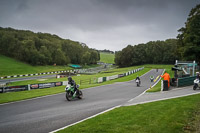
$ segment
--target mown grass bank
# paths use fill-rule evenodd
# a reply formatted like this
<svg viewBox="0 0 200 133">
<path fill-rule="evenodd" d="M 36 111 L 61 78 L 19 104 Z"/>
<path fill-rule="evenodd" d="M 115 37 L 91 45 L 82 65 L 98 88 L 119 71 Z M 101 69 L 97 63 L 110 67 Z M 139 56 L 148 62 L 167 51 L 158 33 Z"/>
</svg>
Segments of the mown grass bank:
<svg viewBox="0 0 200 133">
<path fill-rule="evenodd" d="M 39 73 L 46 72 L 57 71 L 64 70 L 68 70 L 73 69 L 67 66 L 52 66 L 54 65 L 50 66 L 32 66 L 28 64 L 18 61 L 12 58 L 7 57 L 2 55 L 0 55 L 0 77 L 3 76 L 8 76 L 15 75 L 26 74 Z"/>
<path fill-rule="evenodd" d="M 195 132 L 200 132 L 199 124 L 200 120 L 200 111 L 197 115 L 196 110 L 200 110 L 200 98 L 200 94 L 196 95 L 179 98 L 162 101 L 155 102 L 126 107 L 121 107 L 108 112 L 70 127 L 67 128 L 58 132 L 59 133 L 73 132 L 74 133 L 86 133 L 91 132 L 100 133 L 104 132 L 105 133 L 172 133 Z"/>
<path fill-rule="evenodd" d="M 115 54 L 108 53 L 102 52 L 100 54 L 100 62 L 109 63 L 114 64 L 114 62 Z"/>
<path fill-rule="evenodd" d="M 29 64 L 16 60 L 12 58 L 7 57 L 2 55 L 0 55 L 0 77 L 3 76 L 10 76 L 14 75 L 29 74 L 40 73 L 47 72 L 58 71 L 69 70 L 73 69 L 73 68 L 66 66 L 68 65 L 61 66 L 55 65 L 57 66 L 52 65 L 42 66 L 33 66 Z M 98 65 L 86 65 L 82 67 L 84 68 L 88 68 L 100 66 Z"/>
</svg>

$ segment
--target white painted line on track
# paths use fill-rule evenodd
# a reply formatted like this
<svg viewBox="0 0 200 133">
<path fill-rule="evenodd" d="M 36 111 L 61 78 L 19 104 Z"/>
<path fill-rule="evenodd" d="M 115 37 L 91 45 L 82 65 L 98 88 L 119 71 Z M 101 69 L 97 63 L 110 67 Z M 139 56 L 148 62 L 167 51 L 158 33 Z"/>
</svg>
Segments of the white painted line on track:
<svg viewBox="0 0 200 133">
<path fill-rule="evenodd" d="M 116 106 L 101 112 L 94 115 L 81 120 L 77 122 L 71 124 L 58 129 L 50 132 L 48 133 L 55 133 L 56 132 L 64 129 L 77 124 L 89 119 L 93 118 L 99 115 L 110 111 L 117 108 L 121 107 L 121 105 L 117 105 L 119 106 Z"/>
<path fill-rule="evenodd" d="M 152 102 L 165 100 L 177 98 L 188 96 L 198 94 L 200 94 L 200 92 L 196 92 L 194 93 L 193 93 L 182 95 L 170 97 L 158 99 L 152 100 L 141 102 L 130 104 L 128 106 L 136 105 L 141 104 L 148 103 Z"/>
<path fill-rule="evenodd" d="M 144 92 L 137 96 L 129 100 L 128 102 L 131 102 L 135 99 L 141 96 L 145 93 L 147 93 L 145 92 L 151 88 L 149 88 L 144 91 Z M 154 83 L 153 86 L 151 87 L 154 87 L 157 83 L 158 85 L 158 83 L 161 79 L 161 77 L 156 81 L 155 85 Z M 163 74 L 165 70 L 165 68 L 162 73 L 162 76 Z M 150 71 L 151 71 L 151 70 L 150 69 Z"/>
</svg>

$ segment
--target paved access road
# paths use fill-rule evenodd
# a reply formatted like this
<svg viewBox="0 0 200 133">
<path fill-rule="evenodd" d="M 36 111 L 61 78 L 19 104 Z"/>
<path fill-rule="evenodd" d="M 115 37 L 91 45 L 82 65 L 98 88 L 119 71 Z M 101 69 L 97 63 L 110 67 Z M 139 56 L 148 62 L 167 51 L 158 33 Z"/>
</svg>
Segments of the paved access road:
<svg viewBox="0 0 200 133">
<path fill-rule="evenodd" d="M 4 105 L 0 105 L 0 133 L 42 133 L 49 132 L 68 125 L 91 116 L 108 109 L 116 106 L 121 105 L 144 92 L 148 87 L 149 89 L 151 83 L 149 77 L 152 75 L 156 76 L 161 74 L 163 70 L 159 69 L 159 71 L 153 70 L 150 71 L 141 77 L 142 86 L 136 88 L 136 84 L 134 81 L 124 82 L 119 82 L 114 84 L 101 86 L 82 90 L 84 98 L 81 100 L 76 100 L 68 102 L 65 98 L 65 93 L 55 95 L 36 99 L 18 102 Z"/>
</svg>

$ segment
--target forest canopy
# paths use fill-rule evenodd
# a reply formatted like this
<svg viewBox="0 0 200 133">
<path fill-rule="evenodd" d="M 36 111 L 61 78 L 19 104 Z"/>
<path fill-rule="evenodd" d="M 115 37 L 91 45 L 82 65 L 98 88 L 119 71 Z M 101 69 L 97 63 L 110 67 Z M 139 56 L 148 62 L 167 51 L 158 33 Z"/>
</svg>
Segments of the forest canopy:
<svg viewBox="0 0 200 133">
<path fill-rule="evenodd" d="M 140 44 L 132 46 L 133 45 L 129 45 L 121 51 L 116 52 L 115 55 L 115 63 L 121 67 L 125 67 L 129 66 L 145 64 L 172 64 L 176 61 L 174 60 L 178 59 L 176 52 L 177 42 L 177 40 L 175 39 L 169 39 L 165 41 L 151 41 L 145 44 Z"/>
<path fill-rule="evenodd" d="M 1 28 L 0 26 L 0 54 L 14 58 L 21 61 L 26 62 L 33 65 L 50 65 L 54 64 L 61 65 L 66 65 L 70 63 L 77 64 L 95 64 L 99 59 L 100 61 L 100 56 L 98 51 L 90 48 L 89 49 L 87 45 L 83 43 L 77 42 L 67 39 L 63 39 L 57 36 L 58 35 L 53 35 L 46 33 L 35 33 L 31 31 L 19 30 L 14 29 L 10 28 Z"/>
</svg>

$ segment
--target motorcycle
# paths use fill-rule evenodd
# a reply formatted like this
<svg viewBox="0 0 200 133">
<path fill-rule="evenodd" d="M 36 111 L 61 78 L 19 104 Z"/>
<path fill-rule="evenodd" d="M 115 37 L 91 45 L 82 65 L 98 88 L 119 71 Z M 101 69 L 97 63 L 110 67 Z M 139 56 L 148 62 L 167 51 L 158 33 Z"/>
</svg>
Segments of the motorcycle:
<svg viewBox="0 0 200 133">
<path fill-rule="evenodd" d="M 200 90 L 200 84 L 199 79 L 195 79 L 194 82 L 193 90 L 196 90 L 198 87 Z"/>
<path fill-rule="evenodd" d="M 81 99 L 82 99 L 83 95 L 81 90 L 78 89 L 79 87 L 79 85 L 75 86 L 77 87 L 77 90 L 76 93 L 73 86 L 67 85 L 65 89 L 66 93 L 66 98 L 69 102 L 70 101 L 76 98 Z"/>
<path fill-rule="evenodd" d="M 136 80 L 137 87 L 141 86 L 140 85 L 140 81 L 141 80 L 137 79 Z"/>
</svg>

